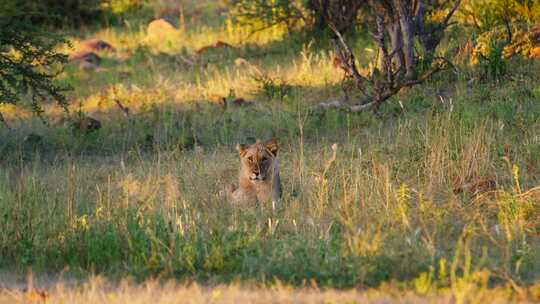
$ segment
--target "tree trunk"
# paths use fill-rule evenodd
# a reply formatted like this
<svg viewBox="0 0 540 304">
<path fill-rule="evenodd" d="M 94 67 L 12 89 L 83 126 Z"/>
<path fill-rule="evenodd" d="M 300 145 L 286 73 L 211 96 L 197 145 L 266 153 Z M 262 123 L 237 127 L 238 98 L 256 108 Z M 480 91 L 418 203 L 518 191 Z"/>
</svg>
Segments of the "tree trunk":
<svg viewBox="0 0 540 304">
<path fill-rule="evenodd" d="M 308 2 L 309 7 L 311 7 L 311 9 L 315 11 L 315 27 L 322 30 L 323 29 L 327 27 L 327 17 L 329 2 L 328 0 L 313 0 Z"/>
<path fill-rule="evenodd" d="M 396 70 L 405 71 L 405 59 L 403 49 L 403 38 L 401 33 L 401 29 L 400 24 L 398 19 L 394 23 L 387 26 L 387 30 L 389 35 L 391 47 L 390 54 L 393 54 L 392 59 L 396 66 Z"/>
<path fill-rule="evenodd" d="M 377 29 L 375 37 L 376 44 L 378 45 L 379 51 L 379 63 L 378 65 L 381 72 L 391 79 L 391 63 L 386 45 L 385 38 L 385 31 L 386 31 L 384 23 L 384 17 L 381 15 L 376 15 L 376 29 Z"/>
<path fill-rule="evenodd" d="M 425 19 L 424 17 L 427 11 L 426 5 L 420 2 L 418 6 L 418 9 L 414 17 L 416 32 L 418 36 L 420 44 L 422 47 L 424 59 L 427 63 L 431 62 L 436 48 L 441 40 L 438 37 L 438 32 L 433 30 L 432 28 L 428 28 L 425 23 Z"/>
<path fill-rule="evenodd" d="M 412 6 L 410 2 L 406 0 L 398 0 L 398 5 L 399 23 L 401 28 L 401 32 L 403 43 L 403 53 L 405 61 L 405 69 L 406 73 L 405 75 L 407 79 L 415 79 L 415 67 L 414 36 L 414 26 L 412 16 Z"/>
<path fill-rule="evenodd" d="M 307 8 L 313 11 L 315 27 L 320 29 L 324 29 L 330 24 L 336 27 L 341 34 L 353 28 L 356 24 L 356 19 L 358 15 L 358 12 L 365 2 L 362 0 L 307 0 Z"/>
</svg>

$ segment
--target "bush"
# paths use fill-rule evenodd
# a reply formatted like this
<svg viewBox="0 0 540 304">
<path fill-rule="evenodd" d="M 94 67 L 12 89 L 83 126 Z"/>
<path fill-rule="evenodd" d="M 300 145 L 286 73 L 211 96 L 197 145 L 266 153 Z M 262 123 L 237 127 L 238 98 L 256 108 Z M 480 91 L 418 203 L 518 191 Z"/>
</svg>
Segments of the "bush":
<svg viewBox="0 0 540 304">
<path fill-rule="evenodd" d="M 0 5 L 0 9 L 2 9 L 2 15 L 13 15 L 19 13 L 21 18 L 30 21 L 34 24 L 41 26 L 48 26 L 65 28 L 78 27 L 91 24 L 109 22 L 113 21 L 124 14 L 141 8 L 146 1 L 144 0 L 42 0 L 38 1 L 32 0 L 4 0 Z M 21 15 L 20 12 L 25 12 Z"/>
<path fill-rule="evenodd" d="M 540 0 L 473 0 L 464 4 L 460 10 L 463 22 L 474 26 L 482 31 L 488 31 L 495 27 L 503 25 L 507 23 L 514 24 L 518 23 L 533 24 L 540 22 Z"/>
<path fill-rule="evenodd" d="M 361 8 L 367 3 L 362 0 L 277 0 L 270 1 L 262 0 L 232 0 L 233 6 L 231 13 L 234 20 L 241 24 L 250 26 L 256 31 L 272 27 L 278 25 L 285 25 L 290 30 L 298 26 L 305 26 L 311 29 L 326 29 L 329 23 L 334 24 L 340 32 L 344 32 L 355 27 L 357 23 L 357 18 Z"/>
<path fill-rule="evenodd" d="M 58 102 L 62 107 L 67 108 L 66 98 L 61 94 L 66 88 L 53 82 L 54 77 L 61 71 L 61 64 L 66 61 L 66 56 L 57 52 L 55 48 L 57 44 L 66 42 L 61 38 L 45 32 L 34 26 L 26 19 L 14 15 L 3 15 L 0 19 L 0 103 L 17 103 L 24 97 L 28 97 L 30 104 L 35 112 L 39 114 L 41 111 L 40 102 L 47 99 L 51 98 Z M 0 114 L 0 122 L 3 120 Z"/>
<path fill-rule="evenodd" d="M 305 18 L 304 13 L 304 8 L 301 1 L 293 0 L 275 0 L 271 1 L 261 0 L 233 0 L 232 2 L 233 8 L 230 13 L 233 19 L 238 23 L 249 26 L 255 31 L 258 31 L 278 25 L 284 25 L 290 30 L 296 26 Z"/>
<path fill-rule="evenodd" d="M 11 14 L 18 12 L 19 17 L 38 25 L 44 25 L 58 27 L 76 27 L 95 21 L 103 12 L 103 0 L 42 0 L 38 1 L 28 0 L 5 0 L 3 6 L 10 8 Z"/>
</svg>

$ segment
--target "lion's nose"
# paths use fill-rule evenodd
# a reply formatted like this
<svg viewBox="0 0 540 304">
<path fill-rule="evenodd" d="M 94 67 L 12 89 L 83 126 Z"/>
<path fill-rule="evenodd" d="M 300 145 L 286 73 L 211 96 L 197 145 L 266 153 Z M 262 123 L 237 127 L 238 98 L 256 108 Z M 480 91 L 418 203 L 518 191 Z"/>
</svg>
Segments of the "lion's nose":
<svg viewBox="0 0 540 304">
<path fill-rule="evenodd" d="M 263 177 L 260 173 L 260 171 L 253 171 L 251 177 L 252 180 L 262 180 L 263 178 Z"/>
</svg>

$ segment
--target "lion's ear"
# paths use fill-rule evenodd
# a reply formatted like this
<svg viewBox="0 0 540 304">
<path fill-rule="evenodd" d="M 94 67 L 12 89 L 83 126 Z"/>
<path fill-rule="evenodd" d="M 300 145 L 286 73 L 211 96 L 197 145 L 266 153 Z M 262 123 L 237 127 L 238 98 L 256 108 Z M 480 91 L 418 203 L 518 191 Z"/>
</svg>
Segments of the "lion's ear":
<svg viewBox="0 0 540 304">
<path fill-rule="evenodd" d="M 237 144 L 236 147 L 236 149 L 241 157 L 245 156 L 245 155 L 247 151 L 247 147 L 248 149 L 247 145 L 243 144 Z"/>
<path fill-rule="evenodd" d="M 279 149 L 279 145 L 278 144 L 277 139 L 273 138 L 266 142 L 265 145 L 268 150 L 269 151 L 275 156 L 277 156 L 277 153 Z"/>
</svg>

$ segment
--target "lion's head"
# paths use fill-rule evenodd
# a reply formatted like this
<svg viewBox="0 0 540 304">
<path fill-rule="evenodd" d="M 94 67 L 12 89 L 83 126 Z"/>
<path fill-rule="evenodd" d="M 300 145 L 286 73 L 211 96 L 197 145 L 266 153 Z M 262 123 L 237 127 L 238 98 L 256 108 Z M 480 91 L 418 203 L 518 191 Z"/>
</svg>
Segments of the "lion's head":
<svg viewBox="0 0 540 304">
<path fill-rule="evenodd" d="M 258 141 L 254 144 L 251 145 L 237 144 L 236 148 L 241 158 L 241 170 L 252 182 L 265 181 L 268 177 L 272 175 L 272 170 L 274 170 L 274 163 L 279 147 L 276 139 L 272 139 L 263 143 Z"/>
</svg>

